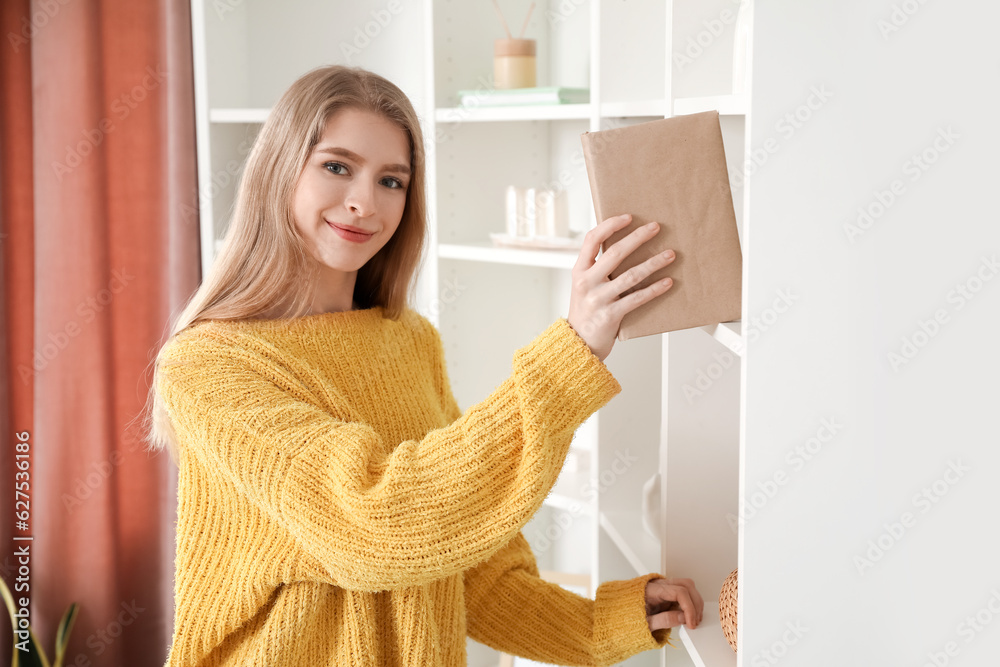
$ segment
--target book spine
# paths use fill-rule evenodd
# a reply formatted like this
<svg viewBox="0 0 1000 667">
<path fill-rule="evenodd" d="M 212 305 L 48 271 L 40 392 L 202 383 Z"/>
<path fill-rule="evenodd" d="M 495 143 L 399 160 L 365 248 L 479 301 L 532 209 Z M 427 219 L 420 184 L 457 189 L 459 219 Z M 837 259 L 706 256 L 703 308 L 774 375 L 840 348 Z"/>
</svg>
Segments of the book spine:
<svg viewBox="0 0 1000 667">
<path fill-rule="evenodd" d="M 602 203 L 603 198 L 598 176 L 600 158 L 599 154 L 602 148 L 598 141 L 607 142 L 606 134 L 600 138 L 596 138 L 594 133 L 587 132 L 581 135 L 581 139 L 597 222 L 601 222 L 611 215 L 615 214 L 605 208 Z M 628 313 L 623 319 L 615 336 L 620 343 L 634 337 L 625 327 L 626 319 L 631 319 L 632 313 Z M 622 233 L 619 231 L 603 243 L 601 249 L 602 253 L 607 251 L 609 247 L 618 241 L 614 238 Z M 615 278 L 622 271 L 621 266 L 611 273 L 611 279 Z M 631 223 L 626 229 L 627 230 L 633 225 Z"/>
<path fill-rule="evenodd" d="M 581 139 L 583 152 L 593 203 L 598 224 L 605 219 L 598 182 L 595 173 L 597 169 L 597 165 L 595 161 L 594 138 L 594 133 L 587 132 L 581 135 Z"/>
</svg>

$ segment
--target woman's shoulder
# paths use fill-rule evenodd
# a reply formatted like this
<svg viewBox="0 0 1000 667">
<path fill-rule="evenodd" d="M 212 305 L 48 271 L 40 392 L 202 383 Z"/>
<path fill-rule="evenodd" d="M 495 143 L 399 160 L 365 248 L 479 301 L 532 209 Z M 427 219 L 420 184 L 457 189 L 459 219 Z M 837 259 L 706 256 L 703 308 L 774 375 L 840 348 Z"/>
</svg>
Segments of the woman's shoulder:
<svg viewBox="0 0 1000 667">
<path fill-rule="evenodd" d="M 192 324 L 170 336 L 161 348 L 159 355 L 160 361 L 187 361 L 208 354 L 217 354 L 220 349 L 231 346 L 235 343 L 233 332 L 215 321 L 207 320 Z"/>
<path fill-rule="evenodd" d="M 422 343 L 436 351 L 440 349 L 442 344 L 440 333 L 436 326 L 431 322 L 429 318 L 411 307 L 407 307 L 404 311 L 401 319 L 419 338 Z"/>
<path fill-rule="evenodd" d="M 400 317 L 400 321 L 415 330 L 427 334 L 437 334 L 436 328 L 428 318 L 411 306 L 406 306 L 403 310 Z"/>
<path fill-rule="evenodd" d="M 354 335 L 364 337 L 381 329 L 385 333 L 393 332 L 397 335 L 414 338 L 421 344 L 438 347 L 440 343 L 440 336 L 436 327 L 427 317 L 408 304 L 402 308 L 397 317 L 390 318 L 382 307 L 335 313 L 324 313 L 283 320 L 279 319 L 201 320 L 174 334 L 164 346 L 174 351 L 186 351 L 255 345 L 284 347 L 282 343 L 320 336 Z"/>
</svg>

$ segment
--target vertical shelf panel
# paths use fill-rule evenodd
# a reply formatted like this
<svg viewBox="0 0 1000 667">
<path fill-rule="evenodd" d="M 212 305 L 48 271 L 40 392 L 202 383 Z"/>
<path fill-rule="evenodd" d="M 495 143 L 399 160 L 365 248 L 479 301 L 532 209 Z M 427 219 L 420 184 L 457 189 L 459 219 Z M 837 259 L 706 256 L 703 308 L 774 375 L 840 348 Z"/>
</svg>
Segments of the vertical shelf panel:
<svg viewBox="0 0 1000 667">
<path fill-rule="evenodd" d="M 728 173 L 741 248 L 745 251 L 746 247 L 744 232 L 744 193 L 747 174 L 745 116 L 741 115 L 731 115 L 729 116 L 720 116 L 720 126 L 722 133 Z"/>
<path fill-rule="evenodd" d="M 630 565 L 624 570 L 607 568 L 606 563 L 598 562 L 598 570 L 602 581 L 636 577 L 637 569 L 644 568 L 646 573 L 658 571 L 659 549 L 655 539 L 646 534 L 642 523 L 643 487 L 656 472 L 659 466 L 661 362 L 661 347 L 658 335 L 617 342 L 604 362 L 622 386 L 622 391 L 601 410 L 598 466 L 591 476 L 598 490 L 598 508 L 609 540 L 626 555 Z"/>
<path fill-rule="evenodd" d="M 716 341 L 697 329 L 668 333 L 663 339 L 664 374 L 663 397 L 664 423 L 661 448 L 663 551 L 662 567 L 665 575 L 691 577 L 705 601 L 705 624 L 693 631 L 684 630 L 690 639 L 684 643 L 695 663 L 711 667 L 736 663 L 719 626 L 717 602 L 723 581 L 737 565 L 739 447 L 740 359 L 730 354 Z M 709 654 L 729 656 L 734 662 L 710 662 L 699 644 L 707 645 Z"/>
<path fill-rule="evenodd" d="M 662 507 L 664 530 L 663 566 L 667 573 L 693 578 L 706 603 L 703 625 L 693 631 L 682 627 L 678 633 L 693 664 L 702 667 L 736 666 L 738 660 L 721 631 L 718 601 L 721 584 L 739 562 L 739 504 L 742 469 L 741 447 L 742 371 L 746 344 L 741 335 L 741 321 L 670 333 L 664 339 L 664 416 L 661 470 L 663 477 Z M 728 0 L 670 0 L 670 51 L 671 104 L 676 115 L 718 109 L 738 229 L 744 256 L 744 282 L 747 264 L 745 224 L 748 97 L 732 95 L 735 25 L 741 3 Z M 668 660 L 663 664 L 673 666 L 676 661 Z"/>
</svg>

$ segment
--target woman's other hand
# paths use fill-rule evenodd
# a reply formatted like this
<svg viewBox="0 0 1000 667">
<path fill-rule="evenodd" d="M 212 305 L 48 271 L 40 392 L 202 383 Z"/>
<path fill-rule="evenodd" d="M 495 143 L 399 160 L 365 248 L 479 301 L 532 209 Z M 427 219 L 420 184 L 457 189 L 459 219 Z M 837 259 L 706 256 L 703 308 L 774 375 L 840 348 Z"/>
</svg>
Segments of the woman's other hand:
<svg viewBox="0 0 1000 667">
<path fill-rule="evenodd" d="M 672 283 L 670 278 L 663 279 L 623 297 L 619 295 L 641 282 L 654 272 L 671 263 L 675 257 L 673 250 L 667 250 L 624 272 L 613 280 L 609 280 L 610 273 L 637 248 L 658 233 L 660 225 L 654 222 L 639 228 L 618 241 L 597 258 L 598 251 L 606 240 L 630 222 L 631 214 L 626 214 L 606 219 L 586 234 L 579 256 L 572 270 L 572 286 L 568 322 L 602 362 L 611 351 L 624 315 L 669 289 Z"/>
<path fill-rule="evenodd" d="M 692 580 L 684 578 L 660 578 L 648 581 L 645 590 L 645 597 L 647 620 L 651 632 L 656 630 L 685 625 L 690 629 L 694 629 L 701 623 L 704 603 Z"/>
</svg>

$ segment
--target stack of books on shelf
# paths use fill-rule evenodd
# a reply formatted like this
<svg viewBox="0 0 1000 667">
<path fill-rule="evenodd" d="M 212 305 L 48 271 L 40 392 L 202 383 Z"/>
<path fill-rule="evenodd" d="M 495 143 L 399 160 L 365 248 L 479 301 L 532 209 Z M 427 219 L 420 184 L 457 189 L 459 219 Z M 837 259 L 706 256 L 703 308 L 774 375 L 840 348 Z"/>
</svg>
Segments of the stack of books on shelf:
<svg viewBox="0 0 1000 667">
<path fill-rule="evenodd" d="M 496 107 L 541 105 L 582 104 L 589 103 L 590 97 L 589 89 L 581 88 L 549 87 L 536 87 L 532 88 L 502 89 L 483 89 L 458 91 L 459 104 L 463 107 Z"/>
</svg>

